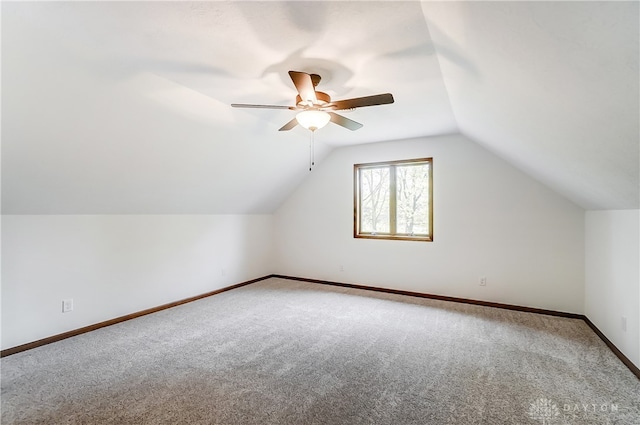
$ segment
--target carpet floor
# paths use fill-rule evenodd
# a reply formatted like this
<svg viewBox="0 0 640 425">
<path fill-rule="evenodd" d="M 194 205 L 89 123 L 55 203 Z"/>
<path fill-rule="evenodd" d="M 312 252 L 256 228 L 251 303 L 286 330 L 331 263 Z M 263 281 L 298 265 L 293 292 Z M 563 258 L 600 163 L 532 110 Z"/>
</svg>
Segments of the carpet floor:
<svg viewBox="0 0 640 425">
<path fill-rule="evenodd" d="M 614 355 L 583 321 L 479 306 L 272 278 L 243 287 L 1 359 L 1 424 L 332 424 L 509 424 L 640 424 L 640 382 Z"/>
</svg>

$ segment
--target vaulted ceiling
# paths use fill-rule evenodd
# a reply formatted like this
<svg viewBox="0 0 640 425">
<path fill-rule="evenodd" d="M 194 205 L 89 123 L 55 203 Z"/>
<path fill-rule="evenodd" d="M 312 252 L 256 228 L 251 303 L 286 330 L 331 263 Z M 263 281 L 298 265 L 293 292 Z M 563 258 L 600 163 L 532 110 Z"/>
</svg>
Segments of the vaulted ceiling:
<svg viewBox="0 0 640 425">
<path fill-rule="evenodd" d="M 230 103 L 292 104 L 296 93 L 287 70 L 314 72 L 323 76 L 318 88 L 337 99 L 393 92 L 395 104 L 347 111 L 344 115 L 365 125 L 355 133 L 332 124 L 316 133 L 318 161 L 338 146 L 461 132 L 586 209 L 623 209 L 640 207 L 639 70 L 639 2 L 235 2 L 2 2 L 2 209 L 4 214 L 271 213 L 307 175 L 309 132 L 299 127 L 287 132 L 276 131 L 294 116 L 289 110 L 232 109 Z"/>
</svg>

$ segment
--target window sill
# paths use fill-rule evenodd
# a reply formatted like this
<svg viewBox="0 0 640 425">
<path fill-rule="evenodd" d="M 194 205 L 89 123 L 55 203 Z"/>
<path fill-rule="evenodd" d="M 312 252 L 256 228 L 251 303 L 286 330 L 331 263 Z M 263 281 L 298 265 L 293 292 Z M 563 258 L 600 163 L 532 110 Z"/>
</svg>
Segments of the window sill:
<svg viewBox="0 0 640 425">
<path fill-rule="evenodd" d="M 391 240 L 411 241 L 428 242 L 432 242 L 433 240 L 432 236 L 408 236 L 400 235 L 383 235 L 361 234 L 355 234 L 353 238 L 366 239 Z"/>
</svg>

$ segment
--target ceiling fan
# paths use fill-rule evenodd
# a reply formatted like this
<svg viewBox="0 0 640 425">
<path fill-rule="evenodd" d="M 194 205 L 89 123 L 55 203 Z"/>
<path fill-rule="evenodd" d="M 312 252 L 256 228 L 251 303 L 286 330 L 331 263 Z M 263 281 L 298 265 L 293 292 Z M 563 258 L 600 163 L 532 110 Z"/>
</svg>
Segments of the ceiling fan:
<svg viewBox="0 0 640 425">
<path fill-rule="evenodd" d="M 356 108 L 395 103 L 392 94 L 388 93 L 336 101 L 332 101 L 329 95 L 315 89 L 321 79 L 319 75 L 296 71 L 289 71 L 289 75 L 298 92 L 295 106 L 276 105 L 232 104 L 231 107 L 246 108 L 285 109 L 300 111 L 294 118 L 278 130 L 285 131 L 293 129 L 298 124 L 312 132 L 325 126 L 329 121 L 353 131 L 362 127 L 364 125 L 333 112 L 341 110 L 351 110 Z"/>
</svg>

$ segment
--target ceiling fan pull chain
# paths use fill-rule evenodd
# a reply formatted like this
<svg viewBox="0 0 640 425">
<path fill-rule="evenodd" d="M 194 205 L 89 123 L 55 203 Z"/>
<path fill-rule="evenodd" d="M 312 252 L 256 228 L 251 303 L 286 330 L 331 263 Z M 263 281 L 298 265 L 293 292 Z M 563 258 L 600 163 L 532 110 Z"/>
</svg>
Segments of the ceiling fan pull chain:
<svg viewBox="0 0 640 425">
<path fill-rule="evenodd" d="M 312 131 L 311 146 L 311 161 L 312 166 L 315 166 L 315 131 Z"/>
<path fill-rule="evenodd" d="M 314 149 L 312 148 L 313 144 L 313 131 L 311 131 L 309 147 L 309 171 L 313 170 L 312 169 L 313 161 L 312 157 L 313 157 L 312 151 Z"/>
<path fill-rule="evenodd" d="M 315 153 L 314 140 L 314 136 L 315 130 L 311 130 L 310 142 L 309 147 L 309 171 L 311 171 L 313 166 L 315 165 Z"/>
</svg>

